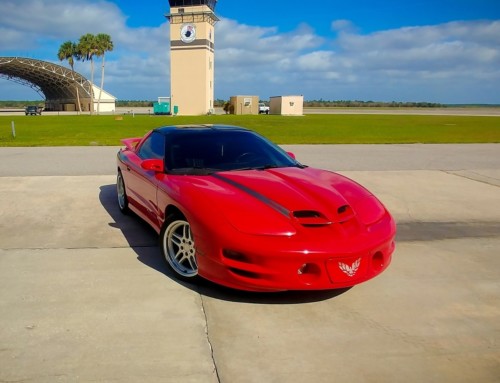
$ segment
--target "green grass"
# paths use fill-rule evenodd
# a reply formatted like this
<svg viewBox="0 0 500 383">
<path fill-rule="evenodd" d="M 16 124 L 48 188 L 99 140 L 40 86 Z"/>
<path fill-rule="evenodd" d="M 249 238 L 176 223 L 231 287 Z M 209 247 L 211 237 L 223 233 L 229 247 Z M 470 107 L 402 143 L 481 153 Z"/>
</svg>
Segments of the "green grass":
<svg viewBox="0 0 500 383">
<path fill-rule="evenodd" d="M 0 146 L 78 146 L 101 145 L 120 145 L 120 138 L 141 136 L 152 128 L 165 125 L 203 123 L 208 124 L 212 123 L 244 126 L 260 133 L 279 144 L 352 144 L 356 143 L 371 144 L 396 143 L 500 143 L 500 117 L 464 116 L 388 115 L 347 115 L 319 114 L 296 117 L 265 115 L 244 116 L 224 115 L 182 117 L 138 115 L 108 116 L 0 116 Z M 16 138 L 12 137 L 11 120 L 15 123 Z"/>
</svg>

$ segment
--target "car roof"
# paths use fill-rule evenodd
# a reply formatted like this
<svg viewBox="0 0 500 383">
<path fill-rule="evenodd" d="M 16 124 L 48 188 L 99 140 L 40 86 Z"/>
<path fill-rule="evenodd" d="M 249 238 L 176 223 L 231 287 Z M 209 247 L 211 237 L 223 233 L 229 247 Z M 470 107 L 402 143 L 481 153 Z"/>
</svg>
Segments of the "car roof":
<svg viewBox="0 0 500 383">
<path fill-rule="evenodd" d="M 250 132 L 250 130 L 242 127 L 229 125 L 215 124 L 193 124 L 189 125 L 176 125 L 159 127 L 153 130 L 163 134 L 167 134 L 176 131 L 243 131 Z"/>
</svg>

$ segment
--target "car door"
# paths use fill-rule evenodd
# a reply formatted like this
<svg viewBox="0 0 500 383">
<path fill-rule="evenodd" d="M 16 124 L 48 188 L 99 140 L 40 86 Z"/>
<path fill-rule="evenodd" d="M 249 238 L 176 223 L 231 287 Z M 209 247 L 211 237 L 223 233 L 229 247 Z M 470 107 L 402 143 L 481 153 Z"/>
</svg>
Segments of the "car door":
<svg viewBox="0 0 500 383">
<path fill-rule="evenodd" d="M 157 200 L 158 176 L 157 172 L 150 170 L 146 170 L 141 167 L 141 162 L 148 159 L 159 159 L 164 160 L 165 148 L 165 136 L 158 132 L 153 131 L 142 143 L 136 152 L 139 160 L 129 162 L 127 167 L 129 196 L 130 201 L 139 211 L 139 215 L 153 226 L 159 228 L 160 224 Z"/>
</svg>

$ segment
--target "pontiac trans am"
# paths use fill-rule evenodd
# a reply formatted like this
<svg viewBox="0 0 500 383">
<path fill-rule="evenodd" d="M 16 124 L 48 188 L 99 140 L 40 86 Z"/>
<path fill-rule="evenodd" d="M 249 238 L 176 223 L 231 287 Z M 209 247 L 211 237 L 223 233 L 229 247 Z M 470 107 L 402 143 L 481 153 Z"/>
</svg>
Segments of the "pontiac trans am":
<svg viewBox="0 0 500 383">
<path fill-rule="evenodd" d="M 306 166 L 298 162 L 292 153 L 288 153 L 255 132 L 240 127 L 219 125 L 194 125 L 190 126 L 167 126 L 154 129 L 141 138 L 122 139 L 124 146 L 117 154 L 117 197 L 120 210 L 124 213 L 131 211 L 148 223 L 159 235 L 161 253 L 177 277 L 184 280 L 194 281 L 200 277 L 230 288 L 253 291 L 320 290 L 350 287 L 375 277 L 389 266 L 395 246 L 395 222 L 383 204 L 370 192 L 355 182 L 339 174 Z"/>
</svg>

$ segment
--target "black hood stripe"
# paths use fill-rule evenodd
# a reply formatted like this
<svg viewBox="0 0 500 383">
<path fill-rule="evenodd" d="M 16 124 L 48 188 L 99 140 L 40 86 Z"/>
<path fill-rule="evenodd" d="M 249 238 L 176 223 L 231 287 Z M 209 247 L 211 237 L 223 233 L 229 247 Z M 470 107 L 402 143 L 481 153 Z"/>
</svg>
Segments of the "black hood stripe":
<svg viewBox="0 0 500 383">
<path fill-rule="evenodd" d="M 212 176 L 235 187 L 240 190 L 248 194 L 269 206 L 279 213 L 289 218 L 290 216 L 290 211 L 278 203 L 272 200 L 260 193 L 248 187 L 228 178 L 216 173 L 215 172 Z"/>
</svg>

